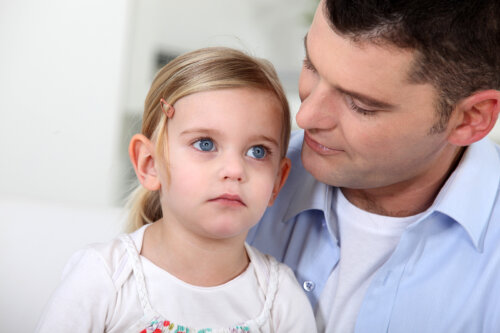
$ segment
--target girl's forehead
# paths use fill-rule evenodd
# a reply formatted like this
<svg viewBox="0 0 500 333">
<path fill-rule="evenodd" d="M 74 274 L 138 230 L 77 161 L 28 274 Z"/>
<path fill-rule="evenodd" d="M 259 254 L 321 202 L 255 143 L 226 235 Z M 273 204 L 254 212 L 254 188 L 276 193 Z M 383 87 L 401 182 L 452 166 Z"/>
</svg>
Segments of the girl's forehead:
<svg viewBox="0 0 500 333">
<path fill-rule="evenodd" d="M 277 114 L 282 116 L 283 108 L 278 98 L 272 91 L 247 87 L 242 88 L 234 88 L 203 91 L 188 95 L 176 101 L 173 106 L 176 111 L 182 111 L 186 114 L 196 114 L 200 117 L 210 117 L 217 113 L 223 113 L 229 116 L 234 115 L 243 115 L 246 113 L 258 114 L 262 117 L 273 117 Z M 256 112 L 263 108 L 266 112 Z"/>
<path fill-rule="evenodd" d="M 204 100 L 223 97 L 223 98 L 240 99 L 256 98 L 263 99 L 268 99 L 271 101 L 275 100 L 275 102 L 279 103 L 278 97 L 276 92 L 269 89 L 259 88 L 251 86 L 237 86 L 233 87 L 218 89 L 209 89 L 192 93 L 180 98 L 176 101 L 174 105 L 180 104 L 191 103 L 195 100 Z"/>
<path fill-rule="evenodd" d="M 283 120 L 283 109 L 276 96 L 268 91 L 252 88 L 236 88 L 234 89 L 225 89 L 201 92 L 189 95 L 178 100 L 174 105 L 175 111 L 174 116 L 168 121 L 173 130 L 181 131 L 183 127 L 190 128 L 214 129 L 220 132 L 239 131 L 243 133 L 266 133 L 266 135 L 280 136 Z"/>
</svg>

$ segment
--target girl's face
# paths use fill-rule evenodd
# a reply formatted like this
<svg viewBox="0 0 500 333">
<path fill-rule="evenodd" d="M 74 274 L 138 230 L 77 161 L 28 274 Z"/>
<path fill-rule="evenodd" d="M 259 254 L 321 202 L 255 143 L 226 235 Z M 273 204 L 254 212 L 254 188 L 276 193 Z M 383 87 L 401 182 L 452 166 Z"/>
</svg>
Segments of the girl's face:
<svg viewBox="0 0 500 333">
<path fill-rule="evenodd" d="M 170 183 L 168 185 L 166 168 L 156 162 L 155 166 L 159 173 L 161 185 L 161 197 L 164 220 L 182 232 L 187 232 L 198 237 L 214 239 L 223 239 L 236 237 L 245 238 L 247 232 L 262 216 L 266 207 L 271 204 L 285 180 L 289 169 L 289 161 L 280 157 L 282 118 L 281 106 L 276 97 L 269 92 L 252 88 L 235 88 L 196 93 L 183 98 L 174 103 L 175 113 L 168 121 L 168 140 Z"/>
</svg>

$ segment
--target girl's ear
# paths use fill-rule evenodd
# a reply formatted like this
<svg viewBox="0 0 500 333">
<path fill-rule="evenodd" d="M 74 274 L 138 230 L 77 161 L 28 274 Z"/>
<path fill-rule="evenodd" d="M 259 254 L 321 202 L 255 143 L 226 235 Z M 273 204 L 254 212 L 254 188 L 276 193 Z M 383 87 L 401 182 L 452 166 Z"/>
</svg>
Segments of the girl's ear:
<svg viewBox="0 0 500 333">
<path fill-rule="evenodd" d="M 137 134 L 132 137 L 129 146 L 129 156 L 139 181 L 147 190 L 154 191 L 160 189 L 161 185 L 158 173 L 155 166 L 154 151 L 154 146 L 150 140 L 141 134 Z"/>
<path fill-rule="evenodd" d="M 458 103 L 453 111 L 452 118 L 454 122 L 453 128 L 448 138 L 449 142 L 455 145 L 462 146 L 467 146 L 482 139 L 489 133 L 496 123 L 500 109 L 500 91 L 496 90 L 485 90 L 472 95 Z"/>
<path fill-rule="evenodd" d="M 286 158 L 283 158 L 280 164 L 280 167 L 274 186 L 271 199 L 270 200 L 268 206 L 271 206 L 274 202 L 279 193 L 279 192 L 285 183 L 290 171 L 291 167 L 291 163 L 290 159 L 285 157 Z"/>
</svg>

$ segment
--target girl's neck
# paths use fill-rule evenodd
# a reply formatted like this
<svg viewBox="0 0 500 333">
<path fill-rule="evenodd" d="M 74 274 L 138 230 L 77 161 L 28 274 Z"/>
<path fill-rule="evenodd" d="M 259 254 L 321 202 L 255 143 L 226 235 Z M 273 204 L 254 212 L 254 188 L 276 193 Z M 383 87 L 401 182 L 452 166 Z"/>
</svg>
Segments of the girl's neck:
<svg viewBox="0 0 500 333">
<path fill-rule="evenodd" d="M 222 240 L 197 237 L 182 228 L 177 228 L 175 223 L 170 223 L 160 220 L 147 228 L 145 232 L 141 254 L 156 265 L 184 282 L 198 286 L 207 287 L 221 285 L 233 279 L 245 271 L 249 263 L 249 259 L 244 246 L 245 234 L 235 238 Z"/>
</svg>

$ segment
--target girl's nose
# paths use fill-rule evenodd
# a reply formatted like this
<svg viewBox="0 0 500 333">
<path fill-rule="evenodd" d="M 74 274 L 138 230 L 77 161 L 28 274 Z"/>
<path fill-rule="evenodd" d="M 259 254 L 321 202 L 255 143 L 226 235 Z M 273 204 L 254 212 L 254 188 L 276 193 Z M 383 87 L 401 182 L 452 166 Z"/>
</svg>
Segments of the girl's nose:
<svg viewBox="0 0 500 333">
<path fill-rule="evenodd" d="M 244 163 L 244 157 L 240 156 L 234 156 L 237 154 L 229 154 L 220 162 L 222 163 L 221 167 L 220 172 L 221 179 L 225 180 L 229 180 L 241 182 L 246 179 Z"/>
</svg>

